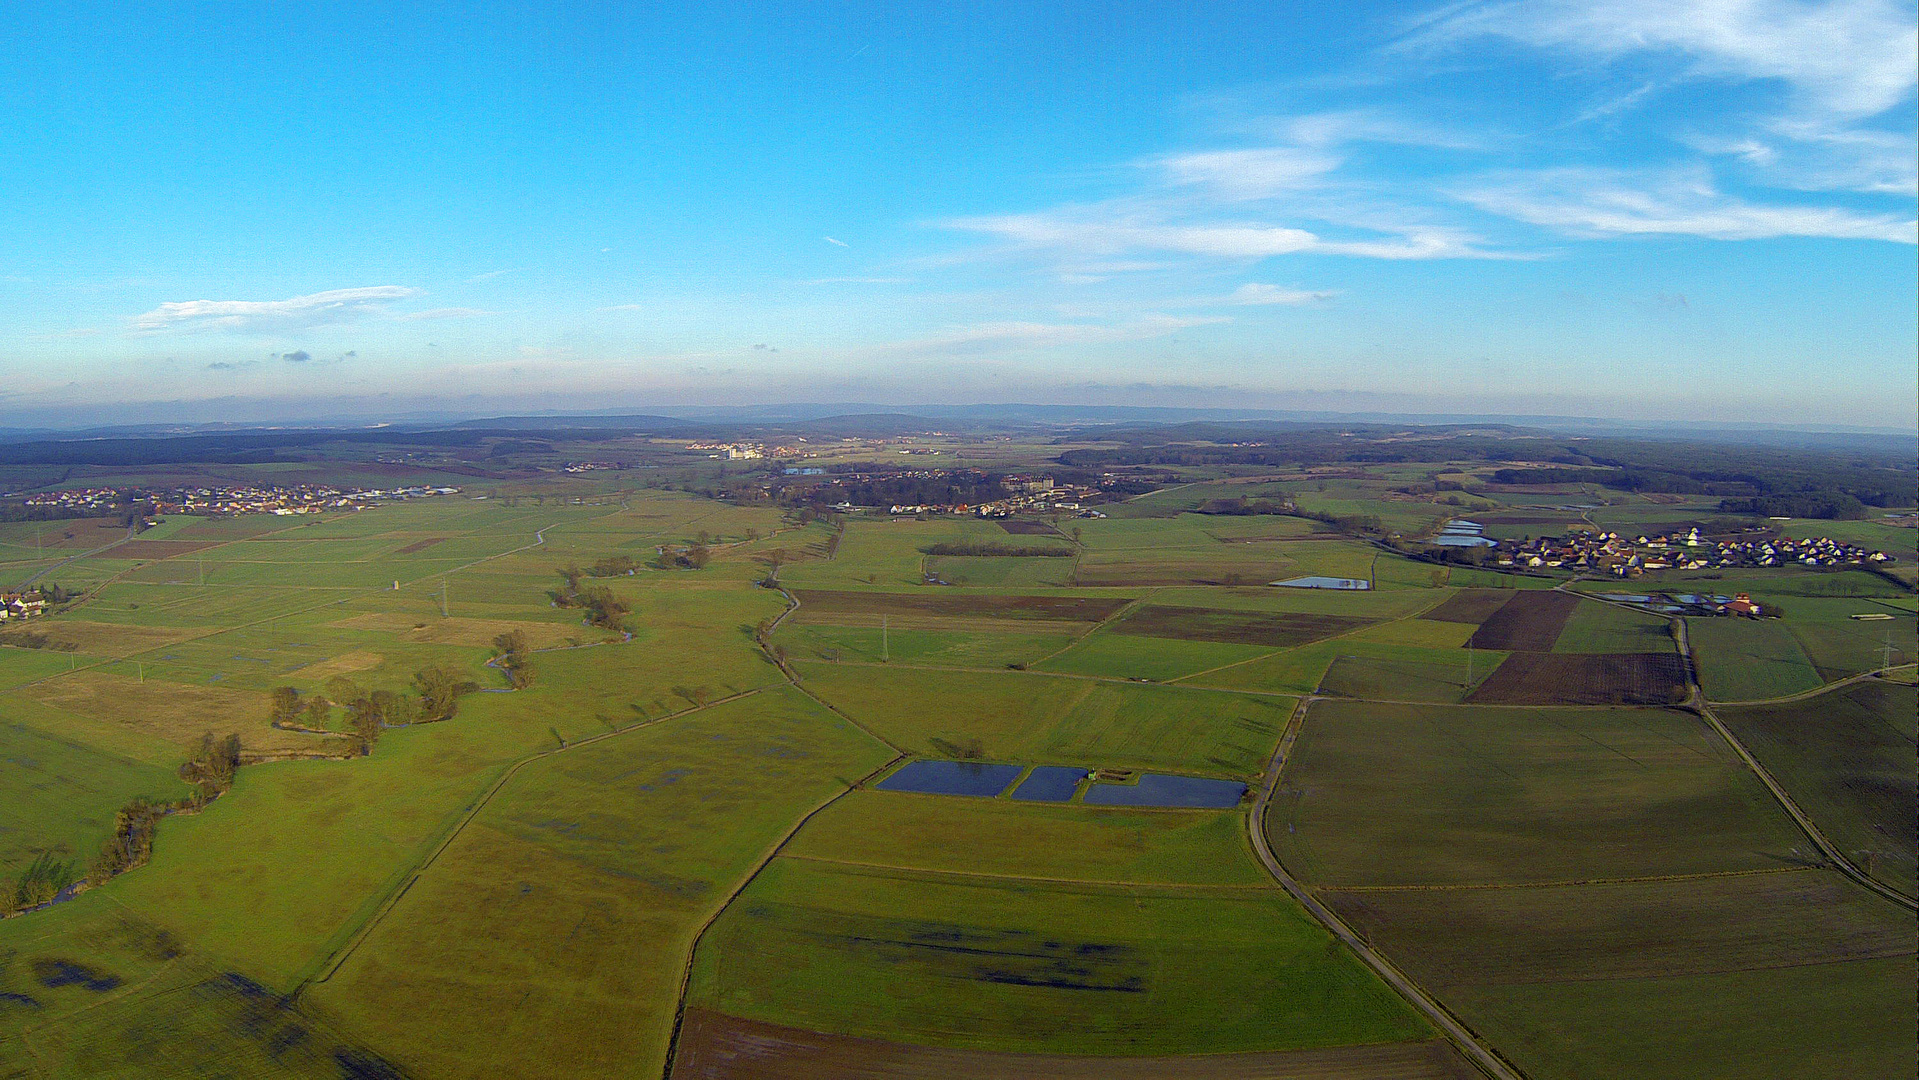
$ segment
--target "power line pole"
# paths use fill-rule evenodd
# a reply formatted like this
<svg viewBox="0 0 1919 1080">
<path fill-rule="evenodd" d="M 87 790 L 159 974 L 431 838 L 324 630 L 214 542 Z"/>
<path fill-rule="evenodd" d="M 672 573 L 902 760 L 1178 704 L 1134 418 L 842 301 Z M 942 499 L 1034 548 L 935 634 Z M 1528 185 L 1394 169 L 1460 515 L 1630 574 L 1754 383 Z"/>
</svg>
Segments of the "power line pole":
<svg viewBox="0 0 1919 1080">
<path fill-rule="evenodd" d="M 442 588 L 440 591 L 440 604 L 443 618 L 448 616 L 447 601 L 447 578 L 443 575 L 442 582 Z"/>
</svg>

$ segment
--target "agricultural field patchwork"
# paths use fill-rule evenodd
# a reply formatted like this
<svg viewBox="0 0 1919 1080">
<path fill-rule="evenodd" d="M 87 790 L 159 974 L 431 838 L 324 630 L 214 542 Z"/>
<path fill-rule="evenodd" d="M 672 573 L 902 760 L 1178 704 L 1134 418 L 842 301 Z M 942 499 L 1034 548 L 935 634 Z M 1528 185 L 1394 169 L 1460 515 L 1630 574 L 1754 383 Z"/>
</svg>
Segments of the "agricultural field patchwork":
<svg viewBox="0 0 1919 1080">
<path fill-rule="evenodd" d="M 60 585 L 53 614 L 0 623 L 0 962 L 0 1076 L 419 1078 L 631 1075 L 706 1080 L 844 1076 L 1229 1080 L 1460 1080 L 1481 1074 L 1423 1004 L 1381 978 L 1379 956 L 1534 1080 L 1669 1075 L 1899 1075 L 1910 1054 L 1911 912 L 1835 870 L 1693 702 L 1694 690 L 1828 837 L 1894 895 L 1914 892 L 1912 603 L 1887 575 L 1856 570 L 1727 573 L 1711 585 L 1778 606 L 1781 619 L 1688 618 L 1686 655 L 1668 618 L 1579 595 L 1645 588 L 1446 561 L 1389 538 L 1469 515 L 1495 535 L 1537 535 L 1584 523 L 1576 502 L 1623 526 L 1712 517 L 1713 506 L 1563 485 L 1493 485 L 1485 459 L 1327 466 L 1095 468 L 1126 486 L 1095 513 L 837 513 L 828 499 L 772 501 L 785 473 L 647 441 L 665 466 L 562 476 L 562 461 L 619 453 L 619 439 L 505 478 L 467 459 L 442 472 L 377 460 L 221 465 L 234 478 L 423 476 L 463 491 L 312 515 L 176 516 L 137 534 L 122 519 L 0 523 L 0 572 Z M 1064 444 L 955 439 L 937 455 L 1026 471 L 1099 442 L 1078 434 Z M 895 450 L 818 440 L 821 466 L 867 467 Z M 981 775 L 977 791 L 911 790 L 914 771 Z M 139 482 L 209 483 L 206 472 L 160 465 Z M 1367 589 L 1272 587 L 1293 578 L 1355 579 Z"/>
</svg>

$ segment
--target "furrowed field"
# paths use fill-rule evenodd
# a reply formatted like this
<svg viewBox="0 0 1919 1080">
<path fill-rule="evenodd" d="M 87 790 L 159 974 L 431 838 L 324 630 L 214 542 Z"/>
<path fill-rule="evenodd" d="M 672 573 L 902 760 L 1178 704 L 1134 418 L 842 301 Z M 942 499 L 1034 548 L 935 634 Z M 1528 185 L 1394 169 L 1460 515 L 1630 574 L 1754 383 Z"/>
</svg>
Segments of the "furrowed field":
<svg viewBox="0 0 1919 1080">
<path fill-rule="evenodd" d="M 1418 561 L 1300 515 L 1211 512 L 1217 500 L 1296 496 L 1300 510 L 1428 530 L 1457 511 L 1396 493 L 1432 470 L 1394 463 L 1280 479 L 1195 471 L 1188 482 L 1101 507 L 1106 517 L 834 514 L 597 481 L 545 478 L 325 515 L 169 519 L 139 534 L 93 520 L 0 523 L 0 575 L 54 582 L 78 596 L 55 614 L 0 629 L 0 907 L 30 908 L 0 922 L 0 1077 L 895 1077 L 1462 1080 L 1480 1073 L 1432 1020 L 1428 993 L 1530 1077 L 1901 1075 L 1911 1070 L 1911 912 L 1830 865 L 1707 716 L 1716 715 L 1827 835 L 1894 891 L 1913 891 L 1912 770 L 1911 610 L 1886 577 L 1852 572 L 1773 578 L 1783 620 L 1670 619 L 1580 595 L 1596 584 Z M 47 906 L 16 902 L 16 882 L 81 879 L 148 801 L 151 852 Z M 1587 520 L 1557 491 L 1471 497 L 1491 527 L 1536 533 Z M 214 742 L 238 740 L 226 786 L 205 788 Z M 1268 585 L 1304 576 L 1355 579 L 1370 587 L 1337 591 Z M 1651 504 L 1602 508 L 1623 523 L 1678 511 Z M 1421 988 L 1404 997 L 1376 973 L 1380 956 Z M 980 449 L 1024 462 L 1052 448 Z"/>
</svg>

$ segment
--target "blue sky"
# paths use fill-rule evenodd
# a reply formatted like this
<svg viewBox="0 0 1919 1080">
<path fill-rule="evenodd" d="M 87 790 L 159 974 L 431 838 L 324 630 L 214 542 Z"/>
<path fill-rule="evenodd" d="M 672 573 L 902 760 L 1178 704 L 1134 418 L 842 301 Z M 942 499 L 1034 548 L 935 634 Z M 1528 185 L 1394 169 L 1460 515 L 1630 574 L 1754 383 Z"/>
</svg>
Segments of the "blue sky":
<svg viewBox="0 0 1919 1080">
<path fill-rule="evenodd" d="M 0 57 L 0 426 L 166 418 L 246 420 L 779 401 L 1066 402 L 1531 413 L 1913 426 L 1915 387 L 1915 25 L 1910 5 L 1870 0 L 1530 0 L 1524 3 L 727 5 L 728 15 L 640 5 L 39 5 L 14 12 Z"/>
</svg>

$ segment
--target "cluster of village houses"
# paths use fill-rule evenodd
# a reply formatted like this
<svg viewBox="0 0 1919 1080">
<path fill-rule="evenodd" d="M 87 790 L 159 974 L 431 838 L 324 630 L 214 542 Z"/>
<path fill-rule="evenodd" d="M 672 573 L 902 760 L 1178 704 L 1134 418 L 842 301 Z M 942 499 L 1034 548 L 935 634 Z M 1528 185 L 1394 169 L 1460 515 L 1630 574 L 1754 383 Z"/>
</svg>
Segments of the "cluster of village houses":
<svg viewBox="0 0 1919 1080">
<path fill-rule="evenodd" d="M 32 494 L 22 500 L 27 507 L 57 508 L 74 517 L 106 514 L 131 504 L 151 504 L 157 514 L 224 515 L 265 513 L 287 515 L 354 509 L 376 501 L 419 498 L 460 493 L 459 487 L 431 486 L 345 490 L 323 485 L 302 485 L 287 487 L 221 486 L 185 487 L 163 490 L 131 488 L 91 488 Z"/>
<path fill-rule="evenodd" d="M 1012 492 L 1007 498 L 978 504 L 893 504 L 886 509 L 888 513 L 896 515 L 916 515 L 934 513 L 947 513 L 993 519 L 1001 519 L 1028 513 L 1072 512 L 1081 517 L 1105 517 L 1100 512 L 1083 507 L 1083 502 L 1100 494 L 1098 488 L 1076 485 L 1060 485 L 1048 477 L 1013 476 L 1005 479 L 1002 484 Z"/>
<path fill-rule="evenodd" d="M 17 593 L 0 593 L 0 622 L 12 619 L 25 618 L 44 614 L 46 607 L 46 600 L 35 592 Z"/>
<path fill-rule="evenodd" d="M 1703 538 L 1696 527 L 1685 532 L 1629 538 L 1620 533 L 1607 531 L 1573 533 L 1563 537 L 1498 542 L 1494 560 L 1497 565 L 1534 568 L 1557 567 L 1608 572 L 1618 577 L 1634 577 L 1649 571 L 1671 568 L 1692 570 L 1728 567 L 1770 567 L 1792 565 L 1819 567 L 1876 565 L 1896 561 L 1890 554 L 1829 538 L 1731 540 Z"/>
</svg>

